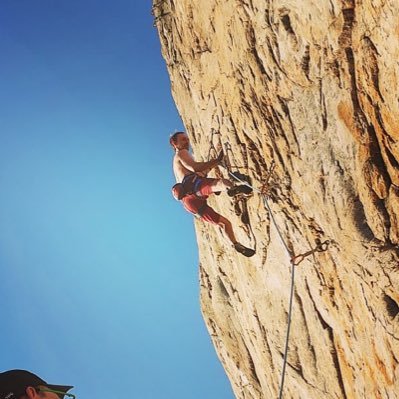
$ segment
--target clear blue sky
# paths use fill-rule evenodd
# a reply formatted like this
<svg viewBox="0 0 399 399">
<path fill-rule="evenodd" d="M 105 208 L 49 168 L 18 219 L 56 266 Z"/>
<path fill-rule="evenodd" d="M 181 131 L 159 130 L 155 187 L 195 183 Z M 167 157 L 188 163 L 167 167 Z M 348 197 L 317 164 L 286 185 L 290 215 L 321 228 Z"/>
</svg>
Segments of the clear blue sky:
<svg viewBox="0 0 399 399">
<path fill-rule="evenodd" d="M 37 373 L 50 382 L 75 385 L 78 398 L 120 399 L 231 399 L 233 395 L 228 381 L 212 346 L 200 313 L 198 278 L 198 256 L 192 220 L 172 197 L 171 150 L 168 145 L 169 132 L 183 127 L 171 97 L 169 80 L 152 18 L 150 0 L 2 0 L 0 4 L 0 137 L 0 264 L 1 344 L 0 369 L 23 368 Z"/>
</svg>

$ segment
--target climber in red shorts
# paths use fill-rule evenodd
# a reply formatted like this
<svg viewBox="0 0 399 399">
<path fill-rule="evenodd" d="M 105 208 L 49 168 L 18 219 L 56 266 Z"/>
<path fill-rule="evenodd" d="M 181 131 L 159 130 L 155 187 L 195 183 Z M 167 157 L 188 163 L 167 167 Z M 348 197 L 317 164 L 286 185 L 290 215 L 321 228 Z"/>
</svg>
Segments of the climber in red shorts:
<svg viewBox="0 0 399 399">
<path fill-rule="evenodd" d="M 223 216 L 219 214 L 207 204 L 207 200 L 208 196 L 214 193 L 218 194 L 223 191 L 227 191 L 227 194 L 231 197 L 241 193 L 248 194 L 252 192 L 251 188 L 245 185 L 234 186 L 233 183 L 226 179 L 207 178 L 206 173 L 223 161 L 223 152 L 221 152 L 217 158 L 204 162 L 196 162 L 193 158 L 189 151 L 190 142 L 188 136 L 183 132 L 177 132 L 170 137 L 170 143 L 175 150 L 175 154 L 173 160 L 173 169 L 177 183 L 173 187 L 172 192 L 176 199 L 181 200 L 185 209 L 205 221 L 220 226 L 224 231 L 236 250 L 245 256 L 250 257 L 254 255 L 255 251 L 244 246 L 236 240 L 233 230 L 231 222 Z"/>
</svg>

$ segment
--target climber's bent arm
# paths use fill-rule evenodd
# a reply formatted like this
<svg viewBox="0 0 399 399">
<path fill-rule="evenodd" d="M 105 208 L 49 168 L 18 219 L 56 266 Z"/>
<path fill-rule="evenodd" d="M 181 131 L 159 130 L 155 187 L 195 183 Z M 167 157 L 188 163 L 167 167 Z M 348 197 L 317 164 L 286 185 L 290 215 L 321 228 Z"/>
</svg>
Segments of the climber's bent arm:
<svg viewBox="0 0 399 399">
<path fill-rule="evenodd" d="M 216 166 L 219 162 L 218 158 L 205 162 L 196 162 L 191 155 L 188 150 L 180 150 L 177 155 L 178 159 L 183 165 L 184 167 L 193 172 L 202 172 L 207 171 L 211 169 Z"/>
</svg>

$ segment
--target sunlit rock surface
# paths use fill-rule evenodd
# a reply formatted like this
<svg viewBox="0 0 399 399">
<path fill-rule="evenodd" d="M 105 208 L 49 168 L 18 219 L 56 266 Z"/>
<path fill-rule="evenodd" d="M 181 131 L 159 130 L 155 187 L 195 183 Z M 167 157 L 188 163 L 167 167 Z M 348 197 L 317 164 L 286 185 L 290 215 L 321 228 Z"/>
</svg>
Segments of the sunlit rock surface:
<svg viewBox="0 0 399 399">
<path fill-rule="evenodd" d="M 399 277 L 398 255 L 399 233 L 399 94 L 399 0 L 200 0 L 155 0 L 153 11 L 172 87 L 172 93 L 191 140 L 196 158 L 206 160 L 223 147 L 233 169 L 250 176 L 255 187 L 261 188 L 273 163 L 275 167 L 268 184 L 269 202 L 283 237 L 293 254 L 301 254 L 314 247 L 317 241 L 331 240 L 328 250 L 309 256 L 296 267 L 293 315 L 283 398 L 399 398 Z M 225 369 L 237 398 L 277 398 L 284 352 L 290 284 L 290 258 L 279 237 L 259 194 L 233 201 L 223 194 L 210 200 L 215 209 L 231 219 L 241 242 L 256 248 L 257 254 L 250 260 L 235 253 L 218 229 L 196 221 L 200 261 L 201 304 L 204 318 L 218 355 Z M 227 170 L 221 167 L 215 174 L 227 177 Z"/>
</svg>

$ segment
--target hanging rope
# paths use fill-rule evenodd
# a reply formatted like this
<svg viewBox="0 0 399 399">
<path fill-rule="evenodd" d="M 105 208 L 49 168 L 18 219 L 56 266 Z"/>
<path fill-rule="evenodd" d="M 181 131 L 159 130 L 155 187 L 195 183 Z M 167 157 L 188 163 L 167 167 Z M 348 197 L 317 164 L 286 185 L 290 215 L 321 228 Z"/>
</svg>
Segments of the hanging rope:
<svg viewBox="0 0 399 399">
<path fill-rule="evenodd" d="M 279 392 L 279 399 L 281 399 L 284 385 L 286 365 L 288 356 L 289 337 L 292 317 L 293 297 L 294 290 L 295 270 L 295 265 L 293 261 L 292 262 L 293 257 L 289 248 L 284 239 L 276 221 L 273 213 L 268 203 L 266 194 L 263 192 L 265 189 L 263 185 L 262 191 L 254 188 L 248 183 L 242 180 L 237 177 L 229 170 L 229 175 L 233 177 L 235 180 L 252 188 L 254 192 L 258 192 L 262 196 L 265 208 L 267 209 L 274 226 L 279 236 L 281 241 L 290 257 L 291 261 L 291 276 L 290 295 L 288 317 L 288 322 L 286 334 L 285 347 L 281 377 Z"/>
<path fill-rule="evenodd" d="M 295 282 L 295 266 L 299 265 L 305 258 L 317 252 L 325 252 L 328 248 L 329 242 L 328 240 L 318 244 L 316 247 L 304 253 L 297 255 L 293 254 L 285 240 L 276 221 L 273 213 L 268 202 L 268 193 L 270 189 L 269 181 L 274 170 L 275 165 L 274 160 L 270 167 L 265 181 L 260 190 L 253 187 L 249 182 L 242 179 L 240 173 L 232 173 L 230 162 L 227 155 L 227 160 L 221 163 L 221 166 L 225 167 L 229 175 L 235 180 L 241 184 L 250 187 L 255 192 L 261 195 L 264 205 L 268 212 L 271 220 L 276 230 L 278 235 L 290 258 L 291 270 L 290 299 L 289 297 L 288 318 L 283 363 L 281 374 L 278 399 L 282 399 L 285 379 L 285 375 L 288 356 L 289 340 L 292 317 L 293 301 Z M 212 150 L 216 150 L 213 140 L 214 134 L 221 134 L 212 129 L 211 136 L 211 146 L 208 155 L 208 160 Z M 231 148 L 228 143 L 225 143 L 226 151 L 227 153 Z"/>
<path fill-rule="evenodd" d="M 256 189 L 247 182 L 242 180 L 229 170 L 229 168 L 225 165 L 229 175 L 241 184 L 251 187 L 253 191 L 258 193 L 262 196 L 265 208 L 267 209 L 268 213 L 281 241 L 287 252 L 290 258 L 291 268 L 291 273 L 290 296 L 289 303 L 288 320 L 285 343 L 285 347 L 283 361 L 278 398 L 282 399 L 285 379 L 285 374 L 288 355 L 289 339 L 291 326 L 293 302 L 293 298 L 295 282 L 295 267 L 308 256 L 317 252 L 323 252 L 328 249 L 329 241 L 324 241 L 323 243 L 319 243 L 315 248 L 299 255 L 294 256 L 292 253 L 283 237 L 267 199 L 267 193 L 269 184 L 269 180 L 274 169 L 274 161 L 270 168 L 266 181 L 262 186 L 261 190 Z"/>
</svg>

